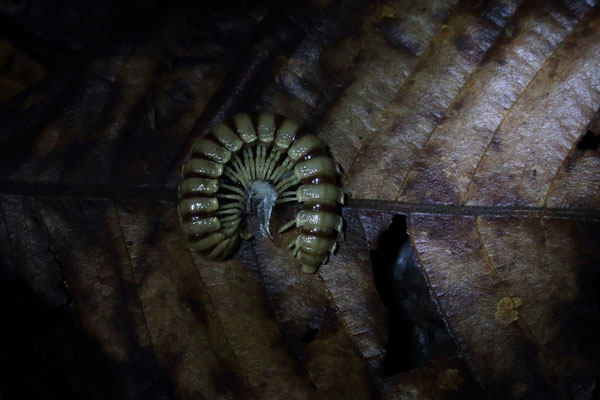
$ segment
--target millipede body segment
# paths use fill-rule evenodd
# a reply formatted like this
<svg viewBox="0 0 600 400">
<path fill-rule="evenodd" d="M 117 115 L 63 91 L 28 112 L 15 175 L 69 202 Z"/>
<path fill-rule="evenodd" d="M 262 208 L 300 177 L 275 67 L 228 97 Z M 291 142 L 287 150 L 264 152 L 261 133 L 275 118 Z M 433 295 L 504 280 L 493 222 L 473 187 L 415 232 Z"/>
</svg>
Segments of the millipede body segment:
<svg viewBox="0 0 600 400">
<path fill-rule="evenodd" d="M 269 223 L 272 207 L 277 203 L 296 201 L 303 204 L 303 210 L 297 213 L 295 218 L 278 231 L 282 232 L 295 225 L 299 232 L 296 238 L 288 247 L 293 249 L 293 256 L 301 261 L 303 272 L 312 273 L 335 251 L 337 238 L 342 232 L 343 221 L 338 210 L 344 199 L 342 188 L 337 183 L 337 165 L 328 154 L 322 141 L 314 135 L 301 131 L 297 121 L 269 112 L 262 112 L 257 114 L 241 113 L 226 121 L 213 126 L 206 135 L 197 140 L 182 171 L 182 181 L 179 188 L 179 212 L 181 227 L 187 239 L 189 247 L 210 259 L 223 259 L 234 253 L 240 240 L 250 237 L 243 229 L 243 215 L 254 203 L 259 217 L 264 221 L 260 229 L 266 236 L 270 236 Z"/>
</svg>

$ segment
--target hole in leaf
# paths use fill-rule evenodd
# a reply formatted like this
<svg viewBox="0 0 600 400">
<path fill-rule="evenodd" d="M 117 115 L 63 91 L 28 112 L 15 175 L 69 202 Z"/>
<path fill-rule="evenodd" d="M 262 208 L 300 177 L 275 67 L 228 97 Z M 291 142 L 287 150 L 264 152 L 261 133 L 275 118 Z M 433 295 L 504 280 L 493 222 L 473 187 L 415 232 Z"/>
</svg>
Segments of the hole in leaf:
<svg viewBox="0 0 600 400">
<path fill-rule="evenodd" d="M 131 241 L 127 241 L 126 244 L 128 246 L 133 246 L 133 242 Z"/>
<path fill-rule="evenodd" d="M 407 232 L 406 217 L 398 215 L 393 218 L 390 227 L 380 236 L 377 250 L 371 252 L 371 260 L 375 283 L 381 300 L 388 312 L 388 340 L 384 365 L 384 374 L 391 376 L 401 372 L 407 372 L 415 368 L 426 365 L 441 348 L 446 354 L 449 348 L 455 354 L 455 346 L 430 296 L 426 281 L 421 271 Z"/>
<path fill-rule="evenodd" d="M 319 331 L 319 328 L 313 328 L 309 327 L 301 339 L 301 342 L 306 343 L 310 343 L 314 341 Z"/>
<path fill-rule="evenodd" d="M 588 130 L 584 136 L 580 140 L 577 144 L 576 148 L 583 151 L 588 150 L 597 150 L 600 144 L 600 135 L 595 135 L 592 131 Z"/>
</svg>

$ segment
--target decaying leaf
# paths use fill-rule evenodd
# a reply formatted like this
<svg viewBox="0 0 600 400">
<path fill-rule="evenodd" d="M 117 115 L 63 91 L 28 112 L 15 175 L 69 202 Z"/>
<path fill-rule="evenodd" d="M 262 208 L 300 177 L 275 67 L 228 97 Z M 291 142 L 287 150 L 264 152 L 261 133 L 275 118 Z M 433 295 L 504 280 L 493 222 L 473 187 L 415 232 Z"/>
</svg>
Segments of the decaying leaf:
<svg viewBox="0 0 600 400">
<path fill-rule="evenodd" d="M 197 5 L 147 4 L 108 30 L 114 14 L 96 28 L 105 33 L 91 40 L 92 27 L 64 44 L 64 52 L 46 48 L 44 57 L 21 60 L 36 73 L 22 77 L 0 71 L 13 85 L 0 109 L 0 236 L 2 302 L 14 331 L 3 330 L 0 396 L 16 396 L 24 386 L 49 398 L 137 398 L 334 399 L 597 398 L 600 374 L 599 317 L 600 246 L 600 10 L 593 0 L 540 1 L 400 0 L 399 1 L 317 1 Z M 255 238 L 242 244 L 238 254 L 224 262 L 211 262 L 188 250 L 177 218 L 176 195 L 181 165 L 192 143 L 215 123 L 240 112 L 268 110 L 295 118 L 324 140 L 343 170 L 345 238 L 335 255 L 314 275 L 304 275 L 286 247 L 294 233 L 263 238 L 251 214 L 246 221 Z M 277 228 L 289 220 L 294 205 L 276 207 L 270 224 Z M 28 15 L 0 3 L 5 17 L 25 24 Z M 59 380 L 45 375 L 48 370 L 67 370 Z M 48 40 L 60 48 L 61 37 L 50 35 Z"/>
</svg>

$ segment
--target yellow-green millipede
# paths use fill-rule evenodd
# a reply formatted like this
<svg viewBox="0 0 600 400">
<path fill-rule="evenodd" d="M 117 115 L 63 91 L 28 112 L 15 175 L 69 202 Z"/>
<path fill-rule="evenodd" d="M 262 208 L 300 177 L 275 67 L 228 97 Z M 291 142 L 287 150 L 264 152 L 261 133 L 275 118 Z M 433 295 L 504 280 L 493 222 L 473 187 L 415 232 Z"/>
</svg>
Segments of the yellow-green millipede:
<svg viewBox="0 0 600 400">
<path fill-rule="evenodd" d="M 293 256 L 301 261 L 303 273 L 313 273 L 336 250 L 338 236 L 342 234 L 343 221 L 339 211 L 344 199 L 343 189 L 338 184 L 338 166 L 329 155 L 323 142 L 314 135 L 301 130 L 297 121 L 269 112 L 237 114 L 230 120 L 216 124 L 203 136 L 196 141 L 182 170 L 182 179 L 179 189 L 179 217 L 182 230 L 187 240 L 189 248 L 210 259 L 223 259 L 234 253 L 240 240 L 249 237 L 242 229 L 243 214 L 248 210 L 251 202 L 257 203 L 257 212 L 264 222 L 260 227 L 262 233 L 270 237 L 269 222 L 272 207 L 277 203 L 296 201 L 303 204 L 303 209 L 297 213 L 295 218 L 280 229 L 280 233 L 295 225 L 298 230 L 297 238 L 287 247 L 293 250 Z"/>
</svg>

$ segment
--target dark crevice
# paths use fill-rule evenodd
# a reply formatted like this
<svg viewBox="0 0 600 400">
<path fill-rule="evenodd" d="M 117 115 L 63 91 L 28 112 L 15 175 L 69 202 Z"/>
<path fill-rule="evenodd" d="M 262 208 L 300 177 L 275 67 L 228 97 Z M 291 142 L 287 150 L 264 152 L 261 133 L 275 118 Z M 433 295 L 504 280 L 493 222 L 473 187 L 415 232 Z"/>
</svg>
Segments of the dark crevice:
<svg viewBox="0 0 600 400">
<path fill-rule="evenodd" d="M 36 217 L 34 217 L 38 224 L 42 228 L 47 239 L 48 250 L 51 254 L 59 273 L 60 279 L 58 285 L 65 295 L 65 299 L 64 304 L 57 305 L 60 307 L 66 305 L 72 305 L 72 299 L 73 299 L 71 291 L 67 283 L 62 263 L 58 256 L 53 244 L 51 235 L 46 225 L 43 220 Z"/>
<path fill-rule="evenodd" d="M 402 372 L 407 372 L 415 368 L 426 365 L 441 349 L 445 352 L 454 345 L 440 316 L 435 305 L 430 297 L 426 281 L 419 267 L 418 262 L 407 233 L 406 217 L 399 215 L 394 217 L 390 226 L 379 238 L 377 250 L 371 252 L 371 260 L 375 283 L 381 300 L 388 312 L 388 340 L 383 372 L 389 376 Z"/>
<path fill-rule="evenodd" d="M 46 224 L 40 219 L 34 216 L 34 219 L 37 223 L 42 228 L 47 239 L 47 247 L 53 259 L 58 271 L 60 279 L 58 285 L 63 292 L 65 296 L 65 300 L 63 304 L 56 305 L 53 307 L 59 307 L 68 305 L 72 305 L 72 295 L 71 291 L 68 286 L 61 261 L 59 258 L 52 242 L 52 239 L 50 233 L 47 228 Z"/>
<path fill-rule="evenodd" d="M 56 68 L 68 61 L 76 53 L 71 49 L 65 48 L 46 41 L 44 35 L 38 35 L 26 29 L 14 19 L 4 13 L 0 12 L 0 36 L 5 40 L 9 41 L 11 45 L 22 51 L 37 62 L 48 68 Z"/>
<path fill-rule="evenodd" d="M 320 329 L 318 328 L 309 327 L 301 339 L 302 344 L 303 343 L 310 343 L 314 341 Z"/>
<path fill-rule="evenodd" d="M 118 362 L 110 358 L 95 339 L 86 336 L 79 326 L 77 316 L 71 306 L 67 305 L 48 308 L 44 301 L 36 296 L 26 282 L 14 275 L 9 274 L 0 265 L 0 310 L 3 320 L 3 327 L 0 331 L 0 399 L 124 399 L 129 397 L 125 390 L 124 377 L 119 374 Z"/>
<path fill-rule="evenodd" d="M 64 273 L 62 264 L 59 259 L 51 243 L 49 249 L 50 250 L 57 265 L 60 277 L 60 284 L 59 282 L 61 288 L 64 292 L 66 297 L 66 301 L 65 305 L 72 305 L 72 295 L 66 280 Z"/>
<path fill-rule="evenodd" d="M 594 383 L 594 388 L 592 393 L 590 397 L 591 400 L 600 400 L 600 377 L 596 379 Z"/>
<path fill-rule="evenodd" d="M 597 306 L 600 308 L 600 274 L 596 274 L 594 277 L 593 284 L 593 288 Z"/>
<path fill-rule="evenodd" d="M 597 150 L 600 144 L 600 135 L 596 135 L 589 129 L 584 136 L 580 139 L 576 145 L 576 148 L 583 151 L 588 150 Z"/>
</svg>

